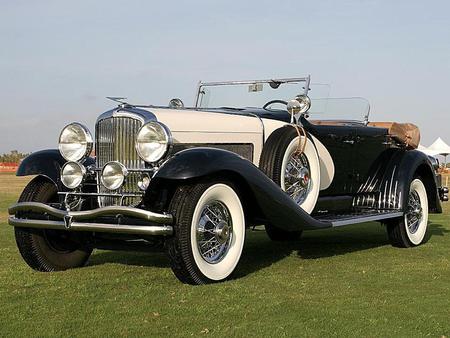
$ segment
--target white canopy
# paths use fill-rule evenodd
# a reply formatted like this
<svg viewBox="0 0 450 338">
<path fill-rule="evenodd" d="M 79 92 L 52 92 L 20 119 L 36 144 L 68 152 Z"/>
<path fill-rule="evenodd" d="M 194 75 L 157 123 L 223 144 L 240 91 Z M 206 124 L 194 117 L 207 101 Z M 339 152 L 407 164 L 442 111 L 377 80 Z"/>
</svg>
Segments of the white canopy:
<svg viewBox="0 0 450 338">
<path fill-rule="evenodd" d="M 430 149 L 419 144 L 418 148 L 416 149 L 424 153 L 429 156 L 435 156 L 439 154 L 439 153 L 434 150 Z"/>
<path fill-rule="evenodd" d="M 450 146 L 447 144 L 439 137 L 440 138 L 436 139 L 434 143 L 429 147 L 428 147 L 427 151 L 431 151 L 437 154 L 441 155 L 446 156 L 450 154 Z"/>
</svg>

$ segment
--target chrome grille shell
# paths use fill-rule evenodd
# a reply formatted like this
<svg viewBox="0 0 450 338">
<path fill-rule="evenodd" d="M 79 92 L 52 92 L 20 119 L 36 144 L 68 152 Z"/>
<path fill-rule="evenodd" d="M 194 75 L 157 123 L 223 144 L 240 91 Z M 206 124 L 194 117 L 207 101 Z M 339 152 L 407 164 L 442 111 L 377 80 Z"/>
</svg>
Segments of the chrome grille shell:
<svg viewBox="0 0 450 338">
<path fill-rule="evenodd" d="M 117 109 L 106 113 L 99 117 L 96 124 L 96 164 L 97 168 L 102 169 L 105 164 L 111 161 L 116 161 L 121 163 L 128 169 L 137 170 L 146 168 L 146 163 L 139 157 L 135 147 L 135 142 L 137 133 L 141 127 L 153 114 L 145 111 L 149 116 L 143 116 L 142 111 L 135 112 Z M 141 199 L 141 193 L 138 187 L 138 183 L 141 173 L 130 171 L 126 178 L 124 185 L 114 192 L 118 197 L 103 196 L 99 196 L 98 200 L 100 207 L 116 205 L 137 205 Z M 97 177 L 98 189 L 98 194 L 113 193 L 100 183 L 100 177 Z M 101 176 L 101 170 L 99 170 L 97 175 Z"/>
</svg>

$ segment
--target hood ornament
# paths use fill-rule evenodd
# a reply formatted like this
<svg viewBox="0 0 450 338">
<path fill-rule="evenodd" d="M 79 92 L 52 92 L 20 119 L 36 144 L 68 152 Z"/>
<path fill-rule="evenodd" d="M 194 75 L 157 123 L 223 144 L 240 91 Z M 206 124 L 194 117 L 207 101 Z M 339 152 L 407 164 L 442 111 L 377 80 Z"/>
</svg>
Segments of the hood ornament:
<svg viewBox="0 0 450 338">
<path fill-rule="evenodd" d="M 123 101 L 127 99 L 126 97 L 105 97 L 108 99 L 113 101 L 117 103 L 119 103 L 119 107 L 123 107 L 122 108 L 126 107 L 130 107 L 131 105 L 125 101 Z"/>
</svg>

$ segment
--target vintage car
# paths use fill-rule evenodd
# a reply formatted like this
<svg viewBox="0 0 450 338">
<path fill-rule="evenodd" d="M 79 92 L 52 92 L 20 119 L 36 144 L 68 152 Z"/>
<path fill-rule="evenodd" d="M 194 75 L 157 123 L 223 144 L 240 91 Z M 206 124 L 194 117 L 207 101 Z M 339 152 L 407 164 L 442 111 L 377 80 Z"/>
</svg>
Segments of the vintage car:
<svg viewBox="0 0 450 338">
<path fill-rule="evenodd" d="M 441 186 L 439 175 L 427 156 L 415 149 L 420 139 L 417 127 L 410 124 L 368 122 L 368 106 L 363 103 L 360 118 L 341 118 L 338 114 L 327 117 L 322 108 L 331 104 L 331 99 L 312 98 L 310 76 L 301 78 L 200 83 L 194 106 L 186 109 L 180 99 L 172 99 L 168 106 L 133 105 L 120 98 L 112 98 L 119 106 L 100 115 L 95 123 L 95 136 L 82 124 L 72 123 L 64 127 L 59 137 L 59 149 L 39 151 L 24 159 L 17 171 L 18 176 L 36 175 L 25 188 L 18 202 L 9 208 L 9 224 L 13 226 L 19 251 L 30 267 L 40 271 L 64 270 L 85 265 L 94 248 L 136 250 L 165 249 L 175 275 L 184 283 L 199 284 L 221 281 L 229 277 L 239 262 L 248 228 L 263 224 L 271 240 L 297 240 L 304 230 L 324 229 L 377 220 L 386 226 L 388 237 L 393 246 L 410 247 L 423 243 L 426 237 L 428 214 L 441 212 L 441 200 L 447 200 L 448 189 Z"/>
</svg>

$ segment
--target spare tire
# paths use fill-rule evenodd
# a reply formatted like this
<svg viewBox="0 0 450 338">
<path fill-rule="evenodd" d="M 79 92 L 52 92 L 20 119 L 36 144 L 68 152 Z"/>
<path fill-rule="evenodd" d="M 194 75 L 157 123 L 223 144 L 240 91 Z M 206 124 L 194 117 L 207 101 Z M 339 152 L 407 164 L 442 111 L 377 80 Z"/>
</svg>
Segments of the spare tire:
<svg viewBox="0 0 450 338">
<path fill-rule="evenodd" d="M 269 137 L 264 146 L 260 159 L 259 166 L 261 170 L 287 193 L 288 193 L 299 206 L 308 213 L 312 212 L 316 204 L 320 188 L 320 169 L 319 160 L 316 149 L 311 139 L 306 138 L 306 144 L 304 150 L 301 154 L 296 154 L 299 142 L 299 136 L 296 128 L 290 125 L 286 125 L 274 131 Z M 273 239 L 292 238 L 293 233 L 279 233 L 280 236 L 271 236 L 270 233 L 284 231 L 276 228 L 276 225 L 270 224 L 268 234 Z M 302 145 L 305 141 L 305 136 L 302 136 Z"/>
</svg>

